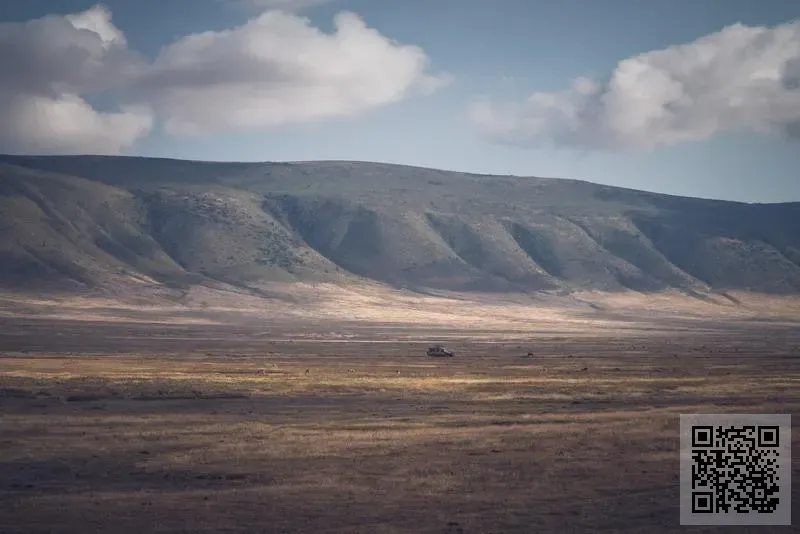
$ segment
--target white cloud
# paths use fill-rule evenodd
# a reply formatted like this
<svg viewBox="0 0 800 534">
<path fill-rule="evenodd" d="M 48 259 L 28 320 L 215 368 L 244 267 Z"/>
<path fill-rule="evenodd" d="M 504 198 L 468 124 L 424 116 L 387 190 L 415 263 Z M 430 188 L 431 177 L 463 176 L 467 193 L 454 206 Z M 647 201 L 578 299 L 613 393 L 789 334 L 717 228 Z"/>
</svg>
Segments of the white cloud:
<svg viewBox="0 0 800 534">
<path fill-rule="evenodd" d="M 136 56 L 126 49 L 124 35 L 112 24 L 108 10 L 99 4 L 82 13 L 66 16 L 50 16 L 22 23 L 0 23 L 0 71 L 6 74 L 0 78 L 0 153 L 119 153 L 149 131 L 152 120 L 147 109 L 131 108 L 111 113 L 98 112 L 83 99 L 85 95 L 111 89 L 129 81 L 141 73 L 143 66 Z"/>
<path fill-rule="evenodd" d="M 152 118 L 147 110 L 134 107 L 115 113 L 102 113 L 95 110 L 77 95 L 66 93 L 55 98 L 33 95 L 20 95 L 8 98 L 0 98 L 0 146 L 8 153 L 45 154 L 119 154 L 122 149 L 129 146 L 137 139 L 148 133 L 152 125 Z"/>
<path fill-rule="evenodd" d="M 188 35 L 163 49 L 149 73 L 136 88 L 140 99 L 153 104 L 164 119 L 167 131 L 176 134 L 200 134 L 224 130 L 271 128 L 299 122 L 354 115 L 401 100 L 416 91 L 429 94 L 449 82 L 449 77 L 428 74 L 428 58 L 421 48 L 397 44 L 369 27 L 354 13 L 339 13 L 334 20 L 335 32 L 327 34 L 312 26 L 307 19 L 281 11 L 269 11 L 239 27 L 224 31 Z"/>
<path fill-rule="evenodd" d="M 66 20 L 76 29 L 87 30 L 92 32 L 99 36 L 105 48 L 118 44 L 125 45 L 127 42 L 123 33 L 112 24 L 111 19 L 111 13 L 108 9 L 101 5 L 96 5 L 86 11 L 79 13 L 65 16 Z"/>
<path fill-rule="evenodd" d="M 297 12 L 315 6 L 332 2 L 334 0 L 227 0 L 237 5 L 250 9 L 262 11 L 271 10 L 280 10 L 288 12 Z"/>
<path fill-rule="evenodd" d="M 279 10 L 268 11 L 241 26 L 222 31 L 187 35 L 165 47 L 150 65 L 127 47 L 125 36 L 111 21 L 111 12 L 99 4 L 84 12 L 65 16 L 49 16 L 25 23 L 0 23 L 0 72 L 13 74 L 0 78 L 0 153 L 121 153 L 150 131 L 156 117 L 162 120 L 167 131 L 174 134 L 199 134 L 220 131 L 278 127 L 292 123 L 355 115 L 402 100 L 416 92 L 428 94 L 448 83 L 450 77 L 428 73 L 428 58 L 421 48 L 394 43 L 349 12 L 335 16 L 335 31 L 329 35 L 310 25 L 307 19 Z M 111 112 L 97 110 L 89 103 L 101 92 L 132 104 Z"/>
<path fill-rule="evenodd" d="M 736 24 L 687 44 L 650 52 L 621 61 L 604 84 L 578 77 L 568 90 L 556 93 L 533 93 L 524 102 L 498 103 L 484 99 L 473 104 L 469 111 L 470 119 L 482 134 L 495 142 L 530 147 L 552 144 L 591 149 L 644 149 L 706 139 L 722 131 L 753 131 L 761 133 L 776 133 L 800 137 L 800 22 L 792 22 L 772 28 L 752 27 Z"/>
</svg>

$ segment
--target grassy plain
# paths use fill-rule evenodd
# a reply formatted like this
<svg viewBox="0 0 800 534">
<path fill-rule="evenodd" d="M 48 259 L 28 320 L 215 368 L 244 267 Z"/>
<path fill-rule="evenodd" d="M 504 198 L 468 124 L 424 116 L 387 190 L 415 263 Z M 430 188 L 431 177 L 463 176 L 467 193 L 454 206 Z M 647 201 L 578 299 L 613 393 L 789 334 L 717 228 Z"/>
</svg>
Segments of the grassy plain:
<svg viewBox="0 0 800 534">
<path fill-rule="evenodd" d="M 331 324 L 300 329 L 295 323 L 250 326 L 124 323 L 5 317 L 0 325 L 0 529 L 5 534 L 133 532 L 505 533 L 524 532 L 716 532 L 715 528 L 681 528 L 678 517 L 679 413 L 797 413 L 800 406 L 800 331 L 766 324 L 732 326 L 707 322 L 682 330 L 623 327 L 574 330 L 572 334 L 480 332 L 418 326 Z M 429 359 L 423 355 L 427 343 L 444 341 L 458 353 L 453 359 Z M 793 478 L 800 481 L 798 454 L 794 453 Z M 750 528 L 758 532 L 784 532 L 784 528 Z M 793 490 L 795 518 L 800 495 Z"/>
</svg>

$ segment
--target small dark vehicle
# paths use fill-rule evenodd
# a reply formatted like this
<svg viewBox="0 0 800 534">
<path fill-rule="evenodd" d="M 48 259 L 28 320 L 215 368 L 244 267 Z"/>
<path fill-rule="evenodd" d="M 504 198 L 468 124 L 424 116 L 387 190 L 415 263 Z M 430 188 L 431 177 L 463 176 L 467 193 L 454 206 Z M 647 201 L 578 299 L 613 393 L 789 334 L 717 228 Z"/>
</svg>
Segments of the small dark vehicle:
<svg viewBox="0 0 800 534">
<path fill-rule="evenodd" d="M 452 357 L 455 355 L 453 351 L 447 350 L 443 345 L 434 345 L 429 347 L 427 351 L 427 355 L 433 357 Z"/>
</svg>

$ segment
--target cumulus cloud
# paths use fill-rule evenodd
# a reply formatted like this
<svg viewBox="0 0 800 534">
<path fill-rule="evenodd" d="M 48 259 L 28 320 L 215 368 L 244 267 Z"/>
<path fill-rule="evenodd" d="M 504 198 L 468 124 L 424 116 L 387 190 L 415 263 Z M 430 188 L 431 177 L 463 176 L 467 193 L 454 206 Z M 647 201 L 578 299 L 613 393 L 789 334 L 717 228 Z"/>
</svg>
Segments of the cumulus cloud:
<svg viewBox="0 0 800 534">
<path fill-rule="evenodd" d="M 800 137 L 800 22 L 792 22 L 771 28 L 747 26 L 736 24 L 687 44 L 641 54 L 621 61 L 607 79 L 601 82 L 578 77 L 567 90 L 554 93 L 533 93 L 523 102 L 500 103 L 485 99 L 474 103 L 469 110 L 470 119 L 482 134 L 495 142 L 528 147 L 550 144 L 589 149 L 645 149 L 707 139 L 721 131 L 751 131 Z"/>
<path fill-rule="evenodd" d="M 103 48 L 108 48 L 116 44 L 125 45 L 127 42 L 123 33 L 111 23 L 111 12 L 102 5 L 96 5 L 86 11 L 79 13 L 65 16 L 65 19 L 75 28 L 81 30 L 87 30 L 99 36 L 103 44 Z"/>
<path fill-rule="evenodd" d="M 24 95 L 0 99 L 0 147 L 7 153 L 46 154 L 118 154 L 151 129 L 152 119 L 147 109 L 131 107 L 115 113 L 102 113 L 95 110 L 77 95 L 67 93 L 54 98 L 31 95 Z"/>
<path fill-rule="evenodd" d="M 22 23 L 0 23 L 0 71 L 10 75 L 0 78 L 0 153 L 121 153 L 150 131 L 157 118 L 171 134 L 201 134 L 221 131 L 279 127 L 293 123 L 355 115 L 398 101 L 415 93 L 431 93 L 449 82 L 449 76 L 430 74 L 427 54 L 416 46 L 398 44 L 368 26 L 354 13 L 340 13 L 334 20 L 335 30 L 328 34 L 310 25 L 308 20 L 283 10 L 267 11 L 240 26 L 228 30 L 187 35 L 164 47 L 151 64 L 129 49 L 124 33 L 112 23 L 110 10 L 99 4 L 84 12 L 65 16 L 50 16 Z M 102 94 L 123 103 L 116 111 L 102 111 L 92 106 L 93 97 Z M 298 0 L 257 0 L 267 7 Z"/>
<path fill-rule="evenodd" d="M 239 6 L 250 9 L 263 11 L 266 10 L 280 10 L 290 12 L 297 12 L 315 6 L 332 2 L 334 0 L 228 0 Z"/>
<path fill-rule="evenodd" d="M 327 34 L 312 26 L 307 19 L 281 11 L 268 11 L 241 26 L 224 31 L 200 33 L 186 36 L 163 49 L 146 77 L 138 84 L 136 91 L 141 101 L 152 103 L 163 118 L 168 132 L 176 134 L 200 134 L 224 130 L 279 127 L 288 124 L 357 114 L 398 101 L 416 91 L 431 92 L 448 83 L 450 77 L 428 73 L 428 58 L 421 48 L 398 44 L 369 27 L 355 14 L 344 12 L 335 16 L 333 33 Z"/>
<path fill-rule="evenodd" d="M 0 153 L 92 153 L 117 154 L 149 131 L 152 121 L 149 111 L 141 107 L 131 107 L 115 112 L 99 112 L 86 102 L 83 96 L 113 89 L 134 79 L 142 73 L 143 63 L 127 49 L 124 34 L 111 23 L 110 11 L 99 4 L 84 12 L 66 16 L 50 16 L 22 23 L 0 23 L 0 71 L 6 74 L 0 78 Z"/>
</svg>

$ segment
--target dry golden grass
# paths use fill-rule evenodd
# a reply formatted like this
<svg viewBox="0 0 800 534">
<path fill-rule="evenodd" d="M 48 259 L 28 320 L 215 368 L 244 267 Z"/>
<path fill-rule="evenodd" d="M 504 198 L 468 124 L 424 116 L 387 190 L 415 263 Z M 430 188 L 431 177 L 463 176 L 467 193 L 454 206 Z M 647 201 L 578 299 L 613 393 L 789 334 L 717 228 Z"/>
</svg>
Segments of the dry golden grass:
<svg viewBox="0 0 800 534">
<path fill-rule="evenodd" d="M 172 291 L 157 287 L 143 287 L 114 296 L 106 293 L 80 296 L 68 295 L 58 298 L 35 298 L 28 295 L 5 295 L 0 298 L 0 318 L 31 314 L 44 318 L 88 321 L 193 324 L 215 324 L 234 320 L 269 321 L 276 318 L 298 321 L 356 321 L 363 324 L 452 328 L 486 332 L 511 331 L 559 331 L 576 335 L 587 330 L 619 328 L 619 318 L 631 318 L 656 325 L 666 320 L 749 320 L 761 318 L 778 319 L 800 324 L 800 298 L 739 292 L 730 294 L 730 298 L 720 295 L 709 296 L 703 300 L 673 291 L 645 294 L 634 292 L 608 293 L 587 291 L 564 296 L 542 294 L 454 293 L 443 291 L 426 295 L 366 282 L 358 284 L 266 284 L 258 294 L 234 288 L 223 290 L 197 286 L 185 291 Z"/>
<path fill-rule="evenodd" d="M 230 331 L 227 336 L 194 327 L 142 340 L 134 327 L 124 337 L 118 327 L 97 328 L 91 355 L 53 351 L 6 352 L 0 360 L 0 533 L 166 532 L 477 533 L 500 532 L 684 532 L 678 524 L 678 414 L 705 412 L 791 413 L 800 408 L 800 373 L 793 358 L 798 342 L 795 331 L 749 331 L 678 338 L 598 335 L 593 338 L 529 337 L 526 342 L 478 343 L 463 339 L 455 343 L 456 359 L 426 359 L 421 343 L 333 343 L 282 340 Z M 11 350 L 13 336 L 0 337 L 0 344 Z M 197 345 L 201 332 L 210 339 Z M 226 338 L 229 351 L 218 350 Z M 64 344 L 76 343 L 64 334 Z"/>
</svg>

